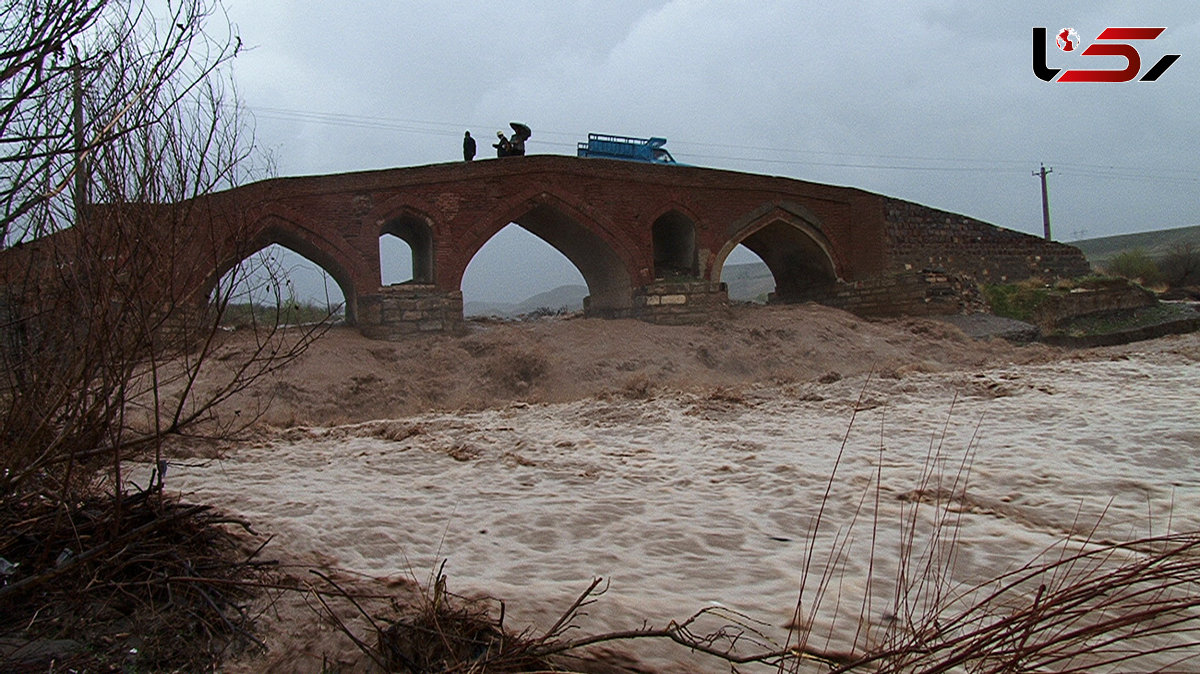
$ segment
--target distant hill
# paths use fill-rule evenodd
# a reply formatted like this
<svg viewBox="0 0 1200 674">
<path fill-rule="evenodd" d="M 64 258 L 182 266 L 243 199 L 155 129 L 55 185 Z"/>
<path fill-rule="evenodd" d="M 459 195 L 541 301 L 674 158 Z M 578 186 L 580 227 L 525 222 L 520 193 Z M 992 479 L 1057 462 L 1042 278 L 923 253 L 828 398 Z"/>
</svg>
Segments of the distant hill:
<svg viewBox="0 0 1200 674">
<path fill-rule="evenodd" d="M 464 316 L 495 316 L 503 318 L 512 318 L 544 308 L 556 311 L 564 307 L 569 311 L 582 311 L 583 299 L 590 293 L 585 285 L 564 285 L 530 297 L 518 303 L 479 302 L 473 301 L 464 303 Z M 730 300 L 765 302 L 766 295 L 774 291 L 775 284 L 773 276 L 765 264 L 759 262 L 753 263 L 735 264 L 724 266 L 721 280 L 728 284 Z"/>
<path fill-rule="evenodd" d="M 1169 253 L 1174 246 L 1187 242 L 1200 246 L 1200 225 L 1193 226 L 1074 241 L 1068 243 L 1082 250 L 1090 263 L 1094 266 L 1102 266 L 1115 255 L 1125 252 L 1140 249 L 1156 259 Z"/>
<path fill-rule="evenodd" d="M 774 278 L 767 266 L 761 262 L 726 265 L 722 271 L 721 280 L 728 285 L 729 298 L 734 301 L 765 301 L 766 295 L 774 291 L 775 285 Z"/>
<path fill-rule="evenodd" d="M 569 311 L 581 311 L 583 307 L 583 298 L 589 294 L 587 287 L 583 285 L 563 285 L 528 298 L 518 303 L 465 302 L 464 307 L 464 316 L 494 316 L 509 318 L 529 313 L 544 307 L 556 311 L 564 307 Z"/>
</svg>

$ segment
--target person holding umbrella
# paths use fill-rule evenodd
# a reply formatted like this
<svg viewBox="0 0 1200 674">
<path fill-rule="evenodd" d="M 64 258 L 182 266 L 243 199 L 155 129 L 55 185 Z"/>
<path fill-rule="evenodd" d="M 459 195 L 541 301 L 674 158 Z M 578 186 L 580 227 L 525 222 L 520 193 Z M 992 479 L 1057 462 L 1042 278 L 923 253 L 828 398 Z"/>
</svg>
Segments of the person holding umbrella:
<svg viewBox="0 0 1200 674">
<path fill-rule="evenodd" d="M 498 142 L 492 145 L 497 149 L 497 157 L 520 156 L 525 155 L 525 142 L 531 135 L 531 129 L 526 125 L 519 122 L 510 122 L 510 125 L 513 129 L 513 135 L 511 139 L 507 138 L 501 130 L 497 132 Z"/>
<path fill-rule="evenodd" d="M 525 142 L 531 135 L 531 129 L 526 125 L 519 122 L 509 122 L 514 132 L 510 143 L 512 156 L 521 156 L 525 154 Z"/>
</svg>

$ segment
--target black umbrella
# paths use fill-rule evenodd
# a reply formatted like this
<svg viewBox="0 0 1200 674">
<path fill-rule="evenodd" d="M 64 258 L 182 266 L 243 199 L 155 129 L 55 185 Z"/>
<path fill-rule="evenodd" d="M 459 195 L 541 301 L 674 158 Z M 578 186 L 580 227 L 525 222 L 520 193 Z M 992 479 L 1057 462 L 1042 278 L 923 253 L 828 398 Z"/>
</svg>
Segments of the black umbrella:
<svg viewBox="0 0 1200 674">
<path fill-rule="evenodd" d="M 527 139 L 531 137 L 531 129 L 526 125 L 519 122 L 510 122 L 510 125 L 514 131 L 515 136 L 522 139 Z"/>
</svg>

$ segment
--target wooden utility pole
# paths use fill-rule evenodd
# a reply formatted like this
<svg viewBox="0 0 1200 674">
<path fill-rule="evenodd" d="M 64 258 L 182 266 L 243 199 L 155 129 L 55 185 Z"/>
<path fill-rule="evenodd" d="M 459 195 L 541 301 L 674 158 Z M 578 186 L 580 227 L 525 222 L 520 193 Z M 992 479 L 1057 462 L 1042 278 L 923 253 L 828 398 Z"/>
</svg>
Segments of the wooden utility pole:
<svg viewBox="0 0 1200 674">
<path fill-rule="evenodd" d="M 1046 175 L 1052 172 L 1053 169 L 1047 169 L 1042 163 L 1039 171 L 1031 172 L 1034 177 L 1040 177 L 1041 183 L 1042 206 L 1044 233 L 1044 237 L 1046 241 L 1051 241 L 1051 235 Z"/>
<path fill-rule="evenodd" d="M 85 145 L 84 126 L 82 68 L 77 58 L 72 65 L 72 81 L 73 105 L 72 116 L 75 159 L 74 176 L 75 187 L 74 194 L 74 206 L 76 223 L 81 223 L 89 201 L 89 172 Z"/>
</svg>

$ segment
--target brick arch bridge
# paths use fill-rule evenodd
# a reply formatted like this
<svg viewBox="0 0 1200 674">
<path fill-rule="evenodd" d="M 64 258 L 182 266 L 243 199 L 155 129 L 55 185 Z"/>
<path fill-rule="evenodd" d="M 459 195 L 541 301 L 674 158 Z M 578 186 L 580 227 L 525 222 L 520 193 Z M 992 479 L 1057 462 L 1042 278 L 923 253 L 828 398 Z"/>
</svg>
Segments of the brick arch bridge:
<svg viewBox="0 0 1200 674">
<path fill-rule="evenodd" d="M 774 274 L 777 301 L 815 300 L 867 314 L 952 312 L 962 308 L 952 280 L 973 281 L 1080 275 L 1089 269 L 1079 250 L 947 212 L 852 188 L 722 170 L 560 156 L 527 156 L 332 175 L 270 179 L 208 196 L 194 201 L 182 244 L 189 258 L 200 261 L 184 271 L 176 264 L 169 273 L 196 297 L 205 297 L 225 272 L 267 245 L 280 244 L 318 264 L 339 284 L 346 299 L 347 318 L 369 336 L 387 338 L 418 331 L 453 331 L 463 327 L 461 281 L 471 259 L 494 234 L 514 222 L 546 241 L 576 265 L 590 288 L 585 311 L 594 316 L 631 316 L 659 322 L 686 322 L 721 310 L 728 300 L 720 276 L 726 258 L 739 243 L 756 253 Z M 405 240 L 413 253 L 413 279 L 403 284 L 381 286 L 379 239 L 388 233 Z"/>
<path fill-rule="evenodd" d="M 725 258 L 740 242 L 759 255 L 774 273 L 779 300 L 803 300 L 811 290 L 879 275 L 888 265 L 882 197 L 862 191 L 779 178 L 707 169 L 555 156 L 529 156 L 325 176 L 273 179 L 216 195 L 242 213 L 239 234 L 222 239 L 209 285 L 251 252 L 274 242 L 293 250 L 325 269 L 342 288 L 350 317 L 369 333 L 414 327 L 406 322 L 445 328 L 461 318 L 460 285 L 468 264 L 483 245 L 508 224 L 515 222 L 559 251 L 579 270 L 589 288 L 588 314 L 660 319 L 713 303 L 723 292 L 718 283 Z M 413 254 L 413 280 L 402 285 L 380 287 L 379 236 L 393 234 L 407 243 Z"/>
</svg>

